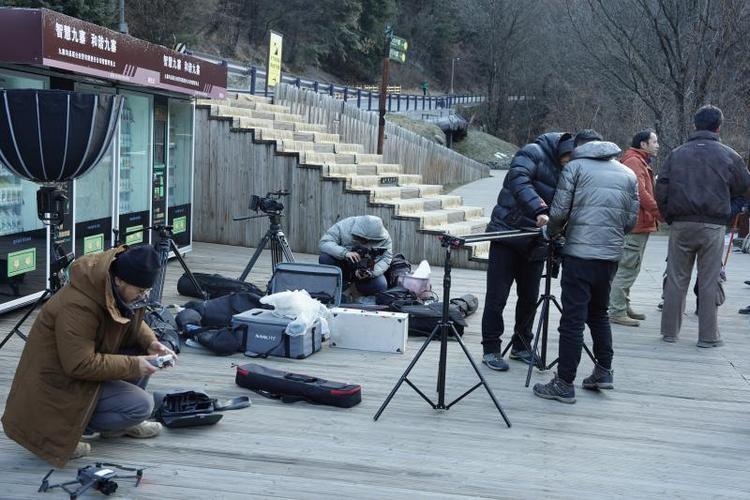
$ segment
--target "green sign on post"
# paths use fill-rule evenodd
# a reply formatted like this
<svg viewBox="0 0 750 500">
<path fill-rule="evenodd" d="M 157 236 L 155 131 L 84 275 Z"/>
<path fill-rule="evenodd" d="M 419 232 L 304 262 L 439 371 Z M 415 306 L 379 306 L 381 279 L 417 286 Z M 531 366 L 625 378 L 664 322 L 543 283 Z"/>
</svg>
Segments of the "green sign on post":
<svg viewBox="0 0 750 500">
<path fill-rule="evenodd" d="M 84 238 L 84 255 L 93 253 L 97 253 L 103 251 L 104 247 L 104 233 L 100 233 L 95 235 L 89 236 Z"/>
<path fill-rule="evenodd" d="M 11 277 L 34 271 L 36 270 L 36 247 L 9 253 L 7 256 L 7 276 Z"/>
<path fill-rule="evenodd" d="M 406 61 L 406 52 L 408 48 L 408 42 L 404 39 L 396 36 L 392 36 L 391 38 L 389 50 L 389 59 L 394 62 L 402 64 Z"/>
</svg>

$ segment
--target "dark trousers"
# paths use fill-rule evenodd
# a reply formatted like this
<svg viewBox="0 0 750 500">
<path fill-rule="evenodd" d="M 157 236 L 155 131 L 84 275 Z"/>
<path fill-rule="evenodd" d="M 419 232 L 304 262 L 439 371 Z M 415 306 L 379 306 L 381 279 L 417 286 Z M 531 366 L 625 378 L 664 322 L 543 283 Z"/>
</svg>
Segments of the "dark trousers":
<svg viewBox="0 0 750 500">
<path fill-rule="evenodd" d="M 485 304 L 482 320 L 482 341 L 484 354 L 501 351 L 501 337 L 504 331 L 503 313 L 510 291 L 511 286 L 515 281 L 518 298 L 516 304 L 514 334 L 512 340 L 514 350 L 526 350 L 533 340 L 532 329 L 535 312 L 544 265 L 543 261 L 529 261 L 528 256 L 503 243 L 493 241 L 490 247 Z"/>
<path fill-rule="evenodd" d="M 383 275 L 372 278 L 364 279 L 358 279 L 355 275 L 355 266 L 345 259 L 340 260 L 335 258 L 328 254 L 324 253 L 319 256 L 319 264 L 332 265 L 339 267 L 342 271 L 342 275 L 344 283 L 350 283 L 354 282 L 356 288 L 359 293 L 366 296 L 374 295 L 380 292 L 386 291 L 388 287 L 386 279 Z"/>
<path fill-rule="evenodd" d="M 611 369 L 613 353 L 611 329 L 608 316 L 608 309 L 611 284 L 617 270 L 617 261 L 586 260 L 566 255 L 563 260 L 561 283 L 562 314 L 559 326 L 559 353 L 558 376 L 570 384 L 574 381 L 582 350 L 584 327 L 588 325 L 593 341 L 593 350 L 597 364 L 606 369 Z"/>
</svg>

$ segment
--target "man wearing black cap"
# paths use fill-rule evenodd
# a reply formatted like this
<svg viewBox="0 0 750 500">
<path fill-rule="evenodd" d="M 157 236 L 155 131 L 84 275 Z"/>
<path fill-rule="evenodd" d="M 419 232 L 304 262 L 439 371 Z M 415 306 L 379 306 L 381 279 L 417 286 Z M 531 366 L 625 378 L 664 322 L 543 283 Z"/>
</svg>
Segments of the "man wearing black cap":
<svg viewBox="0 0 750 500">
<path fill-rule="evenodd" d="M 514 331 L 510 358 L 530 363 L 532 358 L 530 347 L 533 337 L 531 332 L 544 264 L 545 249 L 536 236 L 532 237 L 491 242 L 487 278 L 485 307 L 482 320 L 483 363 L 493 370 L 506 371 L 509 367 L 501 352 L 501 337 L 504 331 L 503 312 L 512 284 L 516 283 L 518 298 L 516 306 Z M 502 231 L 534 227 L 541 227 L 547 223 L 549 210 L 561 171 L 569 160 L 574 147 L 574 140 L 569 133 L 547 133 L 538 137 L 534 143 L 527 144 L 514 155 L 487 228 L 488 232 Z"/>
<path fill-rule="evenodd" d="M 143 322 L 145 299 L 159 272 L 160 264 L 158 254 L 151 245 L 135 247 L 120 247 L 78 259 L 72 264 L 69 282 L 44 305 L 34 323 L 18 365 L 2 419 L 3 429 L 10 438 L 57 467 L 62 467 L 69 459 L 87 455 L 91 449 L 89 443 L 79 442 L 84 433 L 99 433 L 104 438 L 124 436 L 146 438 L 159 435 L 161 424 L 146 421 L 153 409 L 153 397 L 142 388 L 148 377 L 158 370 L 151 363 L 158 355 L 175 354 L 159 342 L 150 328 Z M 120 353 L 136 351 L 145 355 L 128 355 Z"/>
</svg>

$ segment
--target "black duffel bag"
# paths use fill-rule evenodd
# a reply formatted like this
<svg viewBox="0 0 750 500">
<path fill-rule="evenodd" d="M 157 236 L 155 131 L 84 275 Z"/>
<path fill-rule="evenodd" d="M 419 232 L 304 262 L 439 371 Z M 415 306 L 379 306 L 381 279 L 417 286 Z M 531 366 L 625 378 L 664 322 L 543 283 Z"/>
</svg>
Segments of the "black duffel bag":
<svg viewBox="0 0 750 500">
<path fill-rule="evenodd" d="M 465 294 L 461 296 L 450 300 L 450 303 L 458 308 L 461 313 L 463 317 L 467 317 L 475 313 L 478 308 L 478 299 L 475 295 L 471 294 Z"/>
<path fill-rule="evenodd" d="M 231 325 L 233 315 L 253 309 L 258 308 L 271 308 L 268 306 L 260 303 L 261 295 L 250 292 L 240 292 L 204 301 L 192 301 L 185 304 L 184 308 L 196 310 L 201 315 L 201 326 L 213 328 L 227 327 Z"/>
<path fill-rule="evenodd" d="M 228 295 L 232 293 L 247 292 L 262 296 L 264 293 L 256 286 L 251 283 L 215 274 L 199 273 L 192 273 L 196 280 L 208 297 L 210 299 L 216 298 Z M 198 298 L 204 298 L 195 287 L 187 274 L 183 274 L 179 279 L 177 285 L 177 290 L 181 295 Z"/>
<path fill-rule="evenodd" d="M 405 313 L 409 314 L 409 334 L 417 336 L 429 336 L 440 321 L 442 317 L 442 302 L 435 302 L 428 304 L 404 305 L 395 302 L 389 306 L 393 311 Z M 467 324 L 460 310 L 452 303 L 449 307 L 449 315 L 459 335 L 462 336 L 464 332 L 464 328 Z"/>
</svg>

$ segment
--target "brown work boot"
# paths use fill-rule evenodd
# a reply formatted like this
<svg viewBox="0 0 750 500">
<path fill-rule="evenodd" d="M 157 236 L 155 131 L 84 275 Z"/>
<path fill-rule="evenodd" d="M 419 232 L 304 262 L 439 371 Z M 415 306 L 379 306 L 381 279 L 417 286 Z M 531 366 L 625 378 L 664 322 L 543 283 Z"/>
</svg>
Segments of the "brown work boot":
<svg viewBox="0 0 750 500">
<path fill-rule="evenodd" d="M 638 327 L 640 323 L 637 320 L 633 319 L 626 315 L 621 316 L 614 316 L 609 318 L 611 324 L 612 323 L 632 327 Z"/>
<path fill-rule="evenodd" d="M 91 451 L 91 445 L 87 443 L 83 442 L 78 442 L 75 449 L 71 455 L 70 460 L 75 459 L 83 457 L 90 455 Z"/>
<path fill-rule="evenodd" d="M 137 425 L 118 431 L 101 432 L 101 438 L 114 438 L 126 436 L 129 437 L 143 439 L 156 437 L 162 431 L 162 426 L 159 422 L 145 421 Z"/>
<path fill-rule="evenodd" d="M 644 320 L 646 319 L 646 315 L 641 313 L 638 313 L 629 308 L 627 310 L 627 316 L 632 319 L 637 320 Z"/>
</svg>

